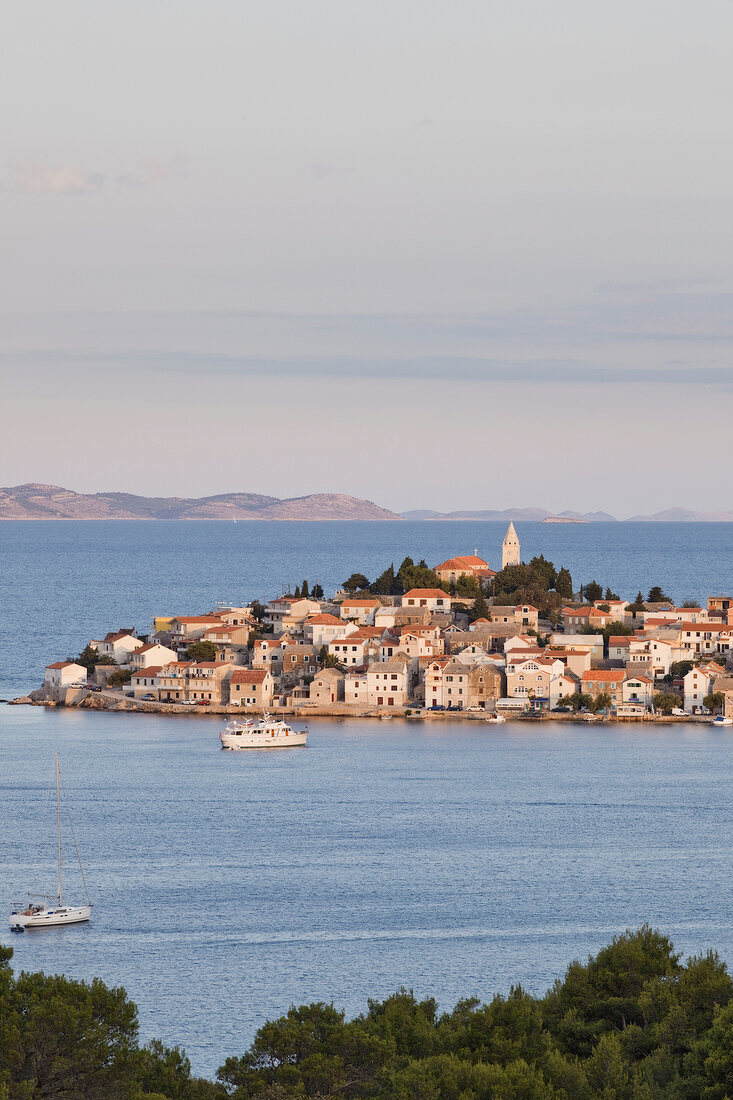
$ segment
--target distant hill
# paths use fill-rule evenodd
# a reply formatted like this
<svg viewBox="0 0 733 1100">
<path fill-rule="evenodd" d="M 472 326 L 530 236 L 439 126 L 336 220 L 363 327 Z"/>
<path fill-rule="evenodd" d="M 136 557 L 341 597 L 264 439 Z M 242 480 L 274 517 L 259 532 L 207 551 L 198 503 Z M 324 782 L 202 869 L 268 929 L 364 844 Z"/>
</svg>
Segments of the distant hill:
<svg viewBox="0 0 733 1100">
<path fill-rule="evenodd" d="M 214 519 L 219 520 L 380 520 L 401 521 L 400 516 L 369 501 L 342 494 L 314 494 L 302 497 L 284 499 L 252 493 L 233 493 L 192 499 L 172 497 L 147 497 L 115 492 L 82 494 L 57 486 L 31 483 L 13 487 L 0 488 L 0 520 L 64 519 L 69 520 L 124 519 L 149 520 L 157 519 L 188 520 Z"/>
<path fill-rule="evenodd" d="M 553 520 L 574 520 L 591 523 L 606 522 L 733 522 L 733 511 L 704 512 L 680 508 L 674 508 L 649 515 L 638 515 L 624 521 L 618 521 L 616 517 L 604 511 L 584 513 L 574 511 L 552 512 L 542 508 L 531 507 L 499 510 L 465 510 L 443 513 L 431 510 L 414 510 L 401 513 L 403 519 L 417 521 L 494 521 L 501 522 L 518 521 L 543 522 L 548 519 Z"/>
<path fill-rule="evenodd" d="M 557 513 L 536 507 L 496 510 L 464 510 L 445 513 L 428 510 L 417 510 L 400 513 L 404 519 L 416 521 L 425 520 L 460 521 L 522 521 L 541 522 L 549 517 L 594 522 L 616 522 L 616 517 L 604 512 L 582 513 L 571 511 Z"/>
</svg>

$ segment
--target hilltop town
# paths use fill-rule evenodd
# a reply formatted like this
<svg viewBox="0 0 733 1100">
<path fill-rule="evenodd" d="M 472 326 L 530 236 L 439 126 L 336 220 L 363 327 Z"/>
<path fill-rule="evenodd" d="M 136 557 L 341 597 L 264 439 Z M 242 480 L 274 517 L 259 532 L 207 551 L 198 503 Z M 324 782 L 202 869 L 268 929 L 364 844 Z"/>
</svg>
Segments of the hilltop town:
<svg viewBox="0 0 733 1100">
<path fill-rule="evenodd" d="M 642 719 L 656 716 L 733 715 L 733 597 L 709 596 L 705 607 L 675 606 L 659 588 L 630 602 L 593 581 L 574 593 L 569 572 L 540 557 L 522 564 L 519 537 L 511 522 L 503 540 L 501 570 L 496 572 L 477 554 L 451 558 L 432 567 L 406 559 L 396 573 L 392 565 L 374 582 L 356 573 L 328 600 L 319 585 L 304 584 L 264 605 L 220 606 L 199 614 L 172 614 L 156 617 L 147 636 L 122 627 L 90 641 L 78 658 L 57 661 L 46 667 L 43 687 L 22 702 L 182 713 L 189 708 L 220 712 L 279 710 L 285 713 L 438 715 L 451 714 L 537 717 L 581 714 L 588 718 Z"/>
</svg>

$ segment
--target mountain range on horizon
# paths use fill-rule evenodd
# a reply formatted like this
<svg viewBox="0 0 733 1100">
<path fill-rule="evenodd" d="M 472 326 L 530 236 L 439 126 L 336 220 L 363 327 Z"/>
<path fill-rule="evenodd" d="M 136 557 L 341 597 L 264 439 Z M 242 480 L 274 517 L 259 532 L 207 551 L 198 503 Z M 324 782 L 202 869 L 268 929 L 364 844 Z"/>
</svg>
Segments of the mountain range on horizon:
<svg viewBox="0 0 733 1100">
<path fill-rule="evenodd" d="M 27 520 L 50 519 L 77 520 L 129 519 L 142 520 L 266 520 L 433 521 L 542 522 L 548 520 L 589 523 L 612 522 L 733 522 L 733 510 L 709 512 L 676 507 L 648 515 L 637 515 L 621 521 L 606 511 L 582 512 L 572 511 L 554 512 L 538 507 L 441 512 L 427 509 L 417 509 L 396 513 L 367 500 L 344 494 L 320 493 L 285 499 L 249 492 L 221 494 L 196 498 L 150 497 L 120 492 L 79 493 L 59 486 L 36 483 L 27 483 L 19 486 L 0 488 L 0 520 Z"/>
<path fill-rule="evenodd" d="M 497 521 L 508 522 L 512 520 L 518 521 L 541 522 L 551 519 L 588 523 L 611 522 L 733 522 L 733 510 L 708 512 L 675 507 L 650 514 L 635 515 L 622 520 L 605 511 L 597 511 L 585 513 L 570 510 L 554 512 L 538 507 L 527 507 L 496 510 L 461 510 L 444 513 L 426 509 L 412 510 L 400 513 L 402 518 L 415 521 Z"/>
</svg>

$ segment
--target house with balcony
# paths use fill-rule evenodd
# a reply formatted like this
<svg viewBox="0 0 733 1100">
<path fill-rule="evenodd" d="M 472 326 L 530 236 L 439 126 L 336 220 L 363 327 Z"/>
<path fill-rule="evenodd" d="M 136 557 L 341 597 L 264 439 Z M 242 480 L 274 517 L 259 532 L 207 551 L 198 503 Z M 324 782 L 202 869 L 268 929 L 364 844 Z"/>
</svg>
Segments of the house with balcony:
<svg viewBox="0 0 733 1100">
<path fill-rule="evenodd" d="M 229 680 L 233 672 L 233 667 L 229 662 L 199 662 L 189 664 L 187 672 L 187 681 L 188 698 L 196 702 L 206 702 L 212 705 L 222 705 L 228 701 L 229 691 Z"/>
<path fill-rule="evenodd" d="M 136 699 L 141 699 L 147 696 L 152 696 L 155 701 L 159 700 L 160 696 L 160 678 L 161 666 L 148 666 L 136 669 L 132 674 L 130 684 L 132 690 Z"/>
<path fill-rule="evenodd" d="M 170 663 L 159 670 L 158 677 L 158 684 L 159 700 L 167 702 L 181 702 L 188 698 L 187 690 L 188 686 L 187 670 L 194 663 L 177 661 Z"/>
</svg>

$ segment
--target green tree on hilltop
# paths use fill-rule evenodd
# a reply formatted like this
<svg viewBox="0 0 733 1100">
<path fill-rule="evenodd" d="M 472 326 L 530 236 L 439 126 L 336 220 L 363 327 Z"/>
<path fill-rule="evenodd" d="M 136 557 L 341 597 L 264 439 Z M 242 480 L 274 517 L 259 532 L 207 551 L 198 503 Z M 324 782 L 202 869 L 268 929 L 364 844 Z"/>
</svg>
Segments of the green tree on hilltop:
<svg viewBox="0 0 733 1100">
<path fill-rule="evenodd" d="M 369 588 L 369 580 L 364 574 L 358 573 L 353 573 L 342 585 L 343 589 L 352 595 L 356 592 L 365 590 Z"/>
<path fill-rule="evenodd" d="M 647 603 L 655 603 L 672 602 L 668 596 L 666 596 L 660 586 L 653 586 L 650 590 L 647 599 Z"/>
</svg>

